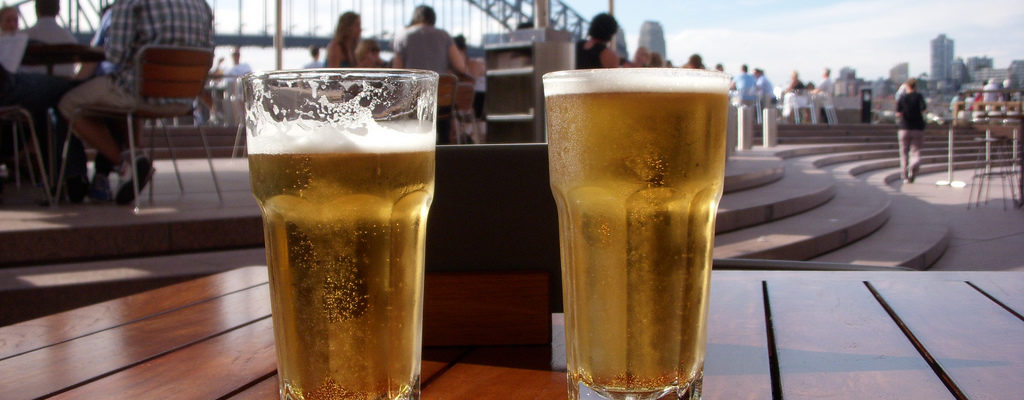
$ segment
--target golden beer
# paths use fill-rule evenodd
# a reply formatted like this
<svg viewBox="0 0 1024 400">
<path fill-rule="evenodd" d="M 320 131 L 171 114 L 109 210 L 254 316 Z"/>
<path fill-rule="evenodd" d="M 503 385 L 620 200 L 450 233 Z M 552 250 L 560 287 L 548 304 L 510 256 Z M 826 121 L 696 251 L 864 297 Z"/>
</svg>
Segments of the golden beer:
<svg viewBox="0 0 1024 400">
<path fill-rule="evenodd" d="M 287 398 L 311 400 L 343 399 L 350 400 L 405 399 L 418 390 L 423 274 L 423 244 L 427 212 L 433 191 L 434 156 L 432 152 L 356 154 L 256 154 L 249 156 L 253 191 L 263 210 L 275 330 L 279 371 Z"/>
<path fill-rule="evenodd" d="M 434 127 L 437 75 L 428 71 L 364 70 L 308 70 L 304 71 L 276 71 L 247 76 L 244 80 L 251 189 L 262 211 L 281 399 L 290 400 L 418 400 L 419 394 L 426 215 L 434 192 Z"/>
<path fill-rule="evenodd" d="M 710 81 L 683 85 L 673 79 L 695 79 L 684 71 L 653 72 L 658 83 L 650 86 L 646 71 L 576 71 L 546 75 L 545 84 L 551 186 L 558 208 L 564 296 L 567 363 L 570 398 L 579 398 L 582 391 L 608 399 L 699 399 L 704 357 L 707 305 L 715 215 L 722 191 L 724 168 L 728 78 L 723 75 L 700 73 L 697 78 Z"/>
</svg>

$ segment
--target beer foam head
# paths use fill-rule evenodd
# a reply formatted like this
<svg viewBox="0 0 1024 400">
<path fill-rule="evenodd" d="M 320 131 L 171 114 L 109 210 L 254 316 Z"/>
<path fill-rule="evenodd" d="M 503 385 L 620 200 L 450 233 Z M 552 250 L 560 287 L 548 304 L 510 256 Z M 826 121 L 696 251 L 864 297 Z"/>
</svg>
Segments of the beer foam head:
<svg viewBox="0 0 1024 400">
<path fill-rule="evenodd" d="M 721 72 L 676 68 L 613 68 L 609 69 L 593 69 L 551 72 L 543 76 L 544 96 L 552 96 L 570 94 L 624 92 L 666 92 L 677 93 L 682 92 L 715 93 L 727 94 L 731 80 L 730 76 Z"/>
<path fill-rule="evenodd" d="M 243 79 L 246 103 L 247 148 L 250 154 L 326 153 L 376 153 L 430 151 L 434 149 L 435 136 L 437 73 L 425 71 L 341 70 L 304 70 L 300 71 L 275 71 L 247 76 Z"/>
</svg>

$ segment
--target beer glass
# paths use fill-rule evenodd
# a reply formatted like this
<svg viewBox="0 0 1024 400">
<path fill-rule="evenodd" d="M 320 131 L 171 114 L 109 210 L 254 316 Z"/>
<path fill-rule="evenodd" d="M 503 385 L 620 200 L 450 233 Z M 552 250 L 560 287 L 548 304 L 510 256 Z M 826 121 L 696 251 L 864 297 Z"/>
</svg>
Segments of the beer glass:
<svg viewBox="0 0 1024 400">
<path fill-rule="evenodd" d="M 551 72 L 543 77 L 551 184 L 559 219 L 569 398 L 639 400 L 700 398 L 706 333 L 706 319 L 715 216 L 723 185 L 729 78 L 726 74 L 695 70 L 642 68 Z"/>
<path fill-rule="evenodd" d="M 343 399 L 402 400 L 419 398 L 425 226 L 434 188 L 434 163 L 437 74 L 423 70 L 322 70 L 272 71 L 243 77 L 251 186 L 263 218 L 281 399 Z"/>
</svg>

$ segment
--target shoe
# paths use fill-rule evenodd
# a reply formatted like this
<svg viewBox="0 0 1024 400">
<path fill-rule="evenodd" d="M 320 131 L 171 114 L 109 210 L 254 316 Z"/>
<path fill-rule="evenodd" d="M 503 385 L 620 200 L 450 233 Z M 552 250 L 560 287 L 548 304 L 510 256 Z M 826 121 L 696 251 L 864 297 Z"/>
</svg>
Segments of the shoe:
<svg viewBox="0 0 1024 400">
<path fill-rule="evenodd" d="M 89 193 L 89 198 L 96 202 L 106 202 L 111 200 L 112 196 L 111 190 L 108 177 L 102 174 L 95 174 L 92 183 L 90 186 Z"/>
<path fill-rule="evenodd" d="M 913 177 L 912 175 L 911 177 L 909 177 L 907 181 L 909 182 L 907 183 L 913 184 L 915 179 L 914 175 Z"/>
<path fill-rule="evenodd" d="M 71 203 L 76 204 L 82 203 L 88 192 L 89 185 L 87 180 L 83 177 L 68 177 L 65 182 L 65 187 L 66 185 L 68 199 Z"/>
<path fill-rule="evenodd" d="M 152 176 L 153 171 L 150 159 L 144 155 L 138 156 L 136 160 L 136 168 L 134 172 L 131 167 L 131 157 L 122 155 L 122 164 L 119 170 L 119 186 L 116 195 L 115 200 L 117 204 L 122 205 L 128 204 L 134 201 L 135 195 L 133 185 L 133 180 L 137 177 L 139 180 L 139 191 L 141 192 Z"/>
</svg>

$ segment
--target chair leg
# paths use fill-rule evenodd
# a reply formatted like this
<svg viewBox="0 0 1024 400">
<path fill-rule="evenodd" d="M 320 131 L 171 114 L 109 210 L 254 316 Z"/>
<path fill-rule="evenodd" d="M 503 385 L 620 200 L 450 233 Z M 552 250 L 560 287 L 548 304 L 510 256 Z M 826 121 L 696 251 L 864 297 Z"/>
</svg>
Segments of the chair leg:
<svg viewBox="0 0 1024 400">
<path fill-rule="evenodd" d="M 199 127 L 199 131 L 203 145 L 207 158 L 208 164 L 213 180 L 216 192 L 218 197 L 219 203 L 223 205 L 223 198 L 221 190 L 219 183 L 212 161 L 212 154 L 209 148 L 207 140 L 205 133 L 201 127 Z"/>
<path fill-rule="evenodd" d="M 170 155 L 172 160 L 172 163 L 177 180 L 179 188 L 181 195 L 185 195 L 185 191 L 179 168 L 174 150 L 169 133 L 165 126 L 161 122 L 161 127 L 164 134 L 168 149 Z"/>
<path fill-rule="evenodd" d="M 134 118 L 132 113 L 127 114 L 128 135 L 129 149 L 132 172 L 132 181 L 134 196 L 133 202 L 134 204 L 133 212 L 137 215 L 140 211 L 140 190 L 139 183 L 140 177 L 136 175 L 138 171 L 137 166 L 136 147 L 134 129 Z"/>
<path fill-rule="evenodd" d="M 52 197 L 52 204 L 58 203 L 61 195 L 61 191 L 64 181 L 63 176 L 65 172 L 67 160 L 68 151 L 72 133 L 70 120 L 69 122 L 67 135 L 62 147 L 60 167 L 57 174 L 51 178 L 55 180 L 55 188 Z"/>
<path fill-rule="evenodd" d="M 13 133 L 12 143 L 13 147 L 12 149 L 13 153 L 15 184 L 17 188 L 21 188 L 20 174 L 21 176 L 20 167 L 19 142 L 20 131 L 18 121 L 13 121 L 11 125 Z"/>
</svg>

